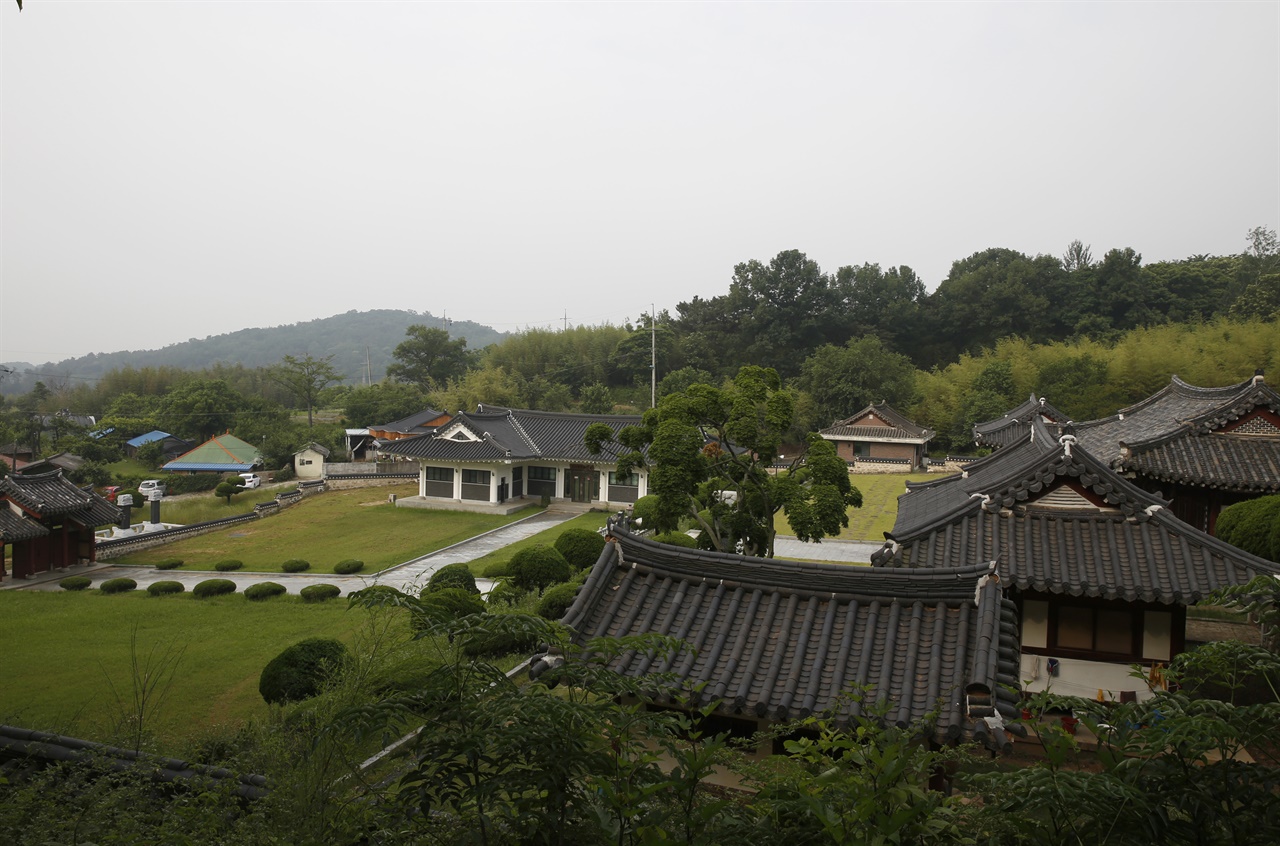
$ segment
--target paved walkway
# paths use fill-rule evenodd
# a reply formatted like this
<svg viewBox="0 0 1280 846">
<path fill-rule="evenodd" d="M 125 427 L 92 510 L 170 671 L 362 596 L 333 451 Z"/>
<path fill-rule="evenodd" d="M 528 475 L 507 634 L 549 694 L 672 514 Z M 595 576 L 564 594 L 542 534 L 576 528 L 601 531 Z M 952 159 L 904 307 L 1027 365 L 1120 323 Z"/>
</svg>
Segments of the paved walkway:
<svg viewBox="0 0 1280 846">
<path fill-rule="evenodd" d="M 883 546 L 882 542 L 827 540 L 819 542 L 804 542 L 789 536 L 776 536 L 775 541 L 775 557 L 841 563 L 854 563 L 869 564 L 871 555 Z"/>
<path fill-rule="evenodd" d="M 108 562 L 42 574 L 32 579 L 7 579 L 0 585 L 0 589 L 59 591 L 58 581 L 70 575 L 88 575 L 95 589 L 104 580 L 123 576 L 134 579 L 142 590 L 155 581 L 169 580 L 182 582 L 190 590 L 196 583 L 213 578 L 227 578 L 236 583 L 238 592 L 256 583 L 271 581 L 284 585 L 289 593 L 295 594 L 308 585 L 324 583 L 337 585 L 343 596 L 374 584 L 390 585 L 406 592 L 419 592 L 435 571 L 448 564 L 473 560 L 573 518 L 576 513 L 543 511 L 530 517 L 374 574 L 339 575 L 335 574 L 230 572 L 175 570 L 160 571 L 150 567 L 114 565 Z M 477 580 L 483 592 L 491 586 L 486 580 Z"/>
</svg>

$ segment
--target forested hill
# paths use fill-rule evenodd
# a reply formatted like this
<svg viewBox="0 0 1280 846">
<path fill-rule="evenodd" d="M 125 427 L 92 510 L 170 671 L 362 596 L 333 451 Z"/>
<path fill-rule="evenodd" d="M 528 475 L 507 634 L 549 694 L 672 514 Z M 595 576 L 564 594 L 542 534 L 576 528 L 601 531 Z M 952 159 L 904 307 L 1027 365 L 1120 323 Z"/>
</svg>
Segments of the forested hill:
<svg viewBox="0 0 1280 846">
<path fill-rule="evenodd" d="M 340 315 L 277 327 L 245 329 L 231 333 L 190 340 L 157 349 L 94 354 L 36 366 L 23 362 L 5 363 L 13 371 L 0 385 L 3 394 L 21 394 L 32 389 L 36 381 L 95 379 L 115 369 L 166 366 L 199 371 L 217 364 L 240 364 L 252 368 L 278 363 L 285 355 L 322 357 L 333 355 L 333 365 L 348 383 L 362 384 L 366 373 L 366 353 L 373 382 L 382 379 L 394 349 L 405 337 L 406 328 L 415 324 L 446 329 L 452 338 L 466 338 L 468 349 L 478 349 L 502 341 L 507 334 L 474 322 L 445 319 L 409 310 L 382 309 L 367 311 L 350 311 Z"/>
</svg>

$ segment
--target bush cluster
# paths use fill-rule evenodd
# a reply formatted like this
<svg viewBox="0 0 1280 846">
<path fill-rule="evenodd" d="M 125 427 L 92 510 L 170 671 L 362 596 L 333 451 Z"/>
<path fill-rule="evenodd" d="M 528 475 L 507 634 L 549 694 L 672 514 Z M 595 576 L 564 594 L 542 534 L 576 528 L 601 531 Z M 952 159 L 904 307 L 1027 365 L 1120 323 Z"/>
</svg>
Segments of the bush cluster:
<svg viewBox="0 0 1280 846">
<path fill-rule="evenodd" d="M 137 582 L 131 578 L 123 577 L 112 578 L 101 583 L 100 590 L 105 594 L 113 594 L 126 592 L 135 590 L 137 586 Z"/>
<path fill-rule="evenodd" d="M 216 563 L 214 569 L 220 572 L 239 571 L 243 566 L 243 562 L 236 559 L 226 559 Z"/>
<path fill-rule="evenodd" d="M 299 594 L 305 603 L 317 603 L 326 601 L 338 597 L 341 593 L 340 588 L 331 584 L 324 583 L 307 586 L 301 589 Z"/>
<path fill-rule="evenodd" d="M 170 570 L 179 568 L 184 564 L 184 560 L 180 558 L 168 558 L 159 562 L 154 565 L 156 570 Z"/>
<path fill-rule="evenodd" d="M 548 620 L 557 621 L 561 620 L 572 604 L 581 585 L 573 583 L 563 583 L 552 586 L 545 591 L 538 603 L 536 611 L 538 615 Z"/>
<path fill-rule="evenodd" d="M 424 597 L 428 594 L 447 589 L 456 588 L 478 595 L 480 591 L 467 564 L 459 562 L 447 565 L 433 573 L 428 582 L 427 587 L 421 592 Z"/>
<path fill-rule="evenodd" d="M 677 531 L 672 531 L 654 535 L 652 539 L 657 542 L 660 543 L 694 549 L 698 547 L 697 541 L 692 537 L 685 533 Z"/>
<path fill-rule="evenodd" d="M 259 691 L 265 701 L 272 704 L 299 701 L 312 697 L 319 693 L 334 674 L 341 670 L 348 658 L 347 648 L 341 642 L 330 638 L 311 638 L 288 647 L 267 664 L 260 676 Z"/>
<path fill-rule="evenodd" d="M 604 548 L 606 543 L 602 535 L 595 531 L 579 528 L 572 528 L 563 532 L 554 542 L 555 549 L 560 552 L 573 570 L 582 570 L 594 565 Z"/>
<path fill-rule="evenodd" d="M 236 585 L 233 581 L 226 579 L 210 579 L 201 582 L 195 585 L 192 590 L 192 594 L 197 598 L 204 598 L 227 594 L 234 593 L 236 589 Z"/>
<path fill-rule="evenodd" d="M 185 586 L 181 582 L 169 580 L 154 582 L 147 587 L 147 592 L 153 596 L 159 596 L 171 594 L 181 593 L 185 591 Z"/>
<path fill-rule="evenodd" d="M 334 574 L 353 574 L 362 570 L 364 566 L 364 561 L 356 559 L 347 559 L 334 564 Z"/>
<path fill-rule="evenodd" d="M 472 593 L 464 589 L 451 587 L 424 594 L 412 621 L 413 628 L 420 631 L 433 624 L 446 623 L 474 614 L 486 613 L 486 604 L 477 593 Z"/>
<path fill-rule="evenodd" d="M 510 569 L 515 586 L 528 590 L 536 590 L 540 593 L 552 584 L 568 581 L 572 574 L 572 569 L 561 553 L 553 547 L 538 545 L 519 550 L 510 560 Z"/>
<path fill-rule="evenodd" d="M 293 573 L 307 571 L 310 567 L 310 563 L 302 559 L 292 558 L 283 562 L 282 567 L 282 571 L 288 573 Z"/>
<path fill-rule="evenodd" d="M 244 596 L 249 600 L 258 601 L 263 600 L 286 593 L 286 588 L 282 585 L 278 583 L 268 581 L 252 585 L 245 589 Z"/>
<path fill-rule="evenodd" d="M 1270 560 L 1280 562 L 1280 495 L 1273 495 L 1237 503 L 1222 510 L 1215 524 L 1215 535 L 1220 539 L 1246 551 Z"/>
<path fill-rule="evenodd" d="M 487 599 L 490 604 L 505 604 L 511 606 L 517 605 L 530 592 L 519 587 L 511 580 L 507 579 L 497 583 L 488 594 Z"/>
<path fill-rule="evenodd" d="M 66 577 L 59 581 L 59 585 L 62 589 L 70 591 L 80 591 L 89 588 L 91 584 L 91 580 L 88 576 L 77 575 Z"/>
</svg>

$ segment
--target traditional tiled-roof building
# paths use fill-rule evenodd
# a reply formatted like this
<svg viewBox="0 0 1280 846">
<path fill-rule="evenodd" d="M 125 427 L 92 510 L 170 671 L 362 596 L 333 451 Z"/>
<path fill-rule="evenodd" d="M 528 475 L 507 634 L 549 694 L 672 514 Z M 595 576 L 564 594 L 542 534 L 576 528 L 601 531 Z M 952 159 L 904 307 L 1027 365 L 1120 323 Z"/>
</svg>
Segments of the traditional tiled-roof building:
<svg viewBox="0 0 1280 846">
<path fill-rule="evenodd" d="M 715 703 L 714 714 L 749 733 L 770 723 L 827 713 L 841 726 L 857 716 L 871 716 L 903 727 L 936 715 L 932 738 L 941 743 L 975 740 L 997 750 L 1008 747 L 1003 721 L 1016 713 L 1018 656 L 1015 609 L 985 563 L 939 570 L 876 569 L 757 558 L 663 545 L 632 534 L 615 523 L 603 552 L 564 619 L 579 646 L 601 636 L 663 635 L 679 639 L 685 647 L 669 656 L 639 651 L 627 651 L 612 659 L 611 669 L 630 677 L 660 676 L 674 682 L 674 689 L 655 694 L 651 704 L 700 708 Z M 533 665 L 535 675 L 555 662 L 551 655 Z"/>
<path fill-rule="evenodd" d="M 119 521 L 121 510 L 93 492 L 83 490 L 64 478 L 60 470 L 37 475 L 11 475 L 0 479 L 0 579 L 4 576 L 4 546 L 12 546 L 13 577 L 20 578 L 95 560 L 94 528 Z"/>
<path fill-rule="evenodd" d="M 991 561 L 1019 606 L 1023 657 L 1020 675 L 1032 690 L 1052 687 L 1065 694 L 1094 695 L 1100 690 L 1115 696 L 1147 694 L 1128 674 L 1131 664 L 1163 665 L 1184 648 L 1186 608 L 1219 587 L 1241 584 L 1260 574 L 1280 574 L 1280 567 L 1224 543 L 1178 519 L 1166 501 L 1126 480 L 1068 433 L 1059 437 L 1039 416 L 1028 421 L 1026 437 L 968 466 L 964 473 L 913 486 L 900 498 L 897 522 L 884 548 L 871 558 L 875 566 L 897 568 L 939 568 Z"/>
<path fill-rule="evenodd" d="M 368 426 L 368 433 L 377 440 L 379 444 L 429 433 L 448 422 L 452 417 L 447 413 L 428 408 L 402 419 L 388 423 Z"/>
<path fill-rule="evenodd" d="M 626 427 L 641 424 L 639 415 L 596 415 L 515 409 L 481 404 L 475 413 L 461 412 L 430 433 L 385 444 L 380 451 L 382 455 L 418 461 L 420 469 L 419 497 L 399 500 L 397 504 L 442 507 L 494 507 L 514 500 L 547 498 L 583 503 L 629 504 L 647 492 L 647 472 L 641 468 L 625 478 L 616 473 L 616 458 L 591 454 L 584 444 L 585 428 L 594 423 L 604 423 L 617 432 Z"/>
<path fill-rule="evenodd" d="M 822 437 L 833 442 L 840 457 L 851 463 L 861 460 L 888 461 L 904 464 L 910 468 L 922 467 L 927 453 L 927 445 L 935 433 L 914 423 L 885 402 L 870 405 L 853 415 L 818 432 Z"/>
<path fill-rule="evenodd" d="M 1182 520 L 1211 533 L 1222 507 L 1264 494 L 1280 493 L 1280 395 L 1266 384 L 1261 373 L 1236 385 L 1213 388 L 1196 387 L 1174 376 L 1169 384 L 1149 397 L 1106 418 L 1073 424 L 1077 440 L 1093 455 L 1141 487 L 1161 495 Z M 1064 425 L 1066 418 L 1046 403 L 1032 401 L 998 419 L 975 426 L 975 438 L 982 444 L 1001 447 L 1026 437 L 1031 418 Z"/>
</svg>

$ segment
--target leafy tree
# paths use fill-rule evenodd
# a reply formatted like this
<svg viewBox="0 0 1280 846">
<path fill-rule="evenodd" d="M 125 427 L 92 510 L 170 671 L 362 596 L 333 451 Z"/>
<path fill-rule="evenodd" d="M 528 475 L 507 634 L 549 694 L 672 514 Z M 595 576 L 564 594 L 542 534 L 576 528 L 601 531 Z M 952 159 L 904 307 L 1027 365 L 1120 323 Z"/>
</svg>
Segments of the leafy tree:
<svg viewBox="0 0 1280 846">
<path fill-rule="evenodd" d="M 413 384 L 424 390 L 430 390 L 462 375 L 471 367 L 472 355 L 467 351 L 465 338 L 451 339 L 447 330 L 416 324 L 406 330 L 406 339 L 399 344 L 392 353 L 395 362 L 387 367 L 387 376 L 392 379 Z"/>
<path fill-rule="evenodd" d="M 416 384 L 386 380 L 375 384 L 351 389 L 345 397 L 344 418 L 348 425 L 361 427 L 388 423 L 405 418 L 428 407 L 427 394 Z"/>
<path fill-rule="evenodd" d="M 854 413 L 874 402 L 885 401 L 900 409 L 908 407 L 915 397 L 915 368 L 906 356 L 889 351 L 877 336 L 868 336 L 851 340 L 843 347 L 828 345 L 821 347 L 803 363 L 797 384 L 814 399 L 815 426 L 823 427 Z"/>
<path fill-rule="evenodd" d="M 1070 242 L 1062 258 L 1063 268 L 1070 273 L 1091 268 L 1094 264 L 1090 247 L 1083 244 L 1078 238 Z"/>
<path fill-rule="evenodd" d="M 314 408 L 322 392 L 330 385 L 341 380 L 341 375 L 332 367 L 333 354 L 323 358 L 315 358 L 308 353 L 301 358 L 286 354 L 279 363 L 268 369 L 268 375 L 271 380 L 284 387 L 297 400 L 305 404 L 308 415 L 308 428 L 313 425 L 313 414 Z"/>
<path fill-rule="evenodd" d="M 643 426 L 624 428 L 615 441 L 609 427 L 595 423 L 584 433 L 587 448 L 597 455 L 608 446 L 618 457 L 618 473 L 630 473 L 635 467 L 649 465 L 649 492 L 658 498 L 653 513 L 657 531 L 674 529 L 682 517 L 696 521 L 709 545 L 726 552 L 740 547 L 746 554 L 773 556 L 774 514 L 784 511 L 794 533 L 802 540 L 820 540 L 847 525 L 847 508 L 861 506 L 861 494 L 850 484 L 847 467 L 830 443 L 812 434 L 807 451 L 782 472 L 771 471 L 784 435 L 792 426 L 792 396 L 782 389 L 777 371 L 748 365 L 724 389 L 698 383 L 681 394 L 669 395 L 645 415 Z"/>
<path fill-rule="evenodd" d="M 237 477 L 233 479 L 229 478 L 219 483 L 214 490 L 214 496 L 221 498 L 225 498 L 229 506 L 232 496 L 244 491 L 244 479 Z"/>
<path fill-rule="evenodd" d="M 260 404 L 234 390 L 223 380 L 192 379 L 174 389 L 161 400 L 158 412 L 158 421 L 167 431 L 201 443 L 216 434 L 231 430 L 235 427 L 242 414 L 255 410 Z"/>
<path fill-rule="evenodd" d="M 613 402 L 607 387 L 599 382 L 583 387 L 580 397 L 582 412 L 589 414 L 609 414 L 613 409 Z"/>
</svg>

